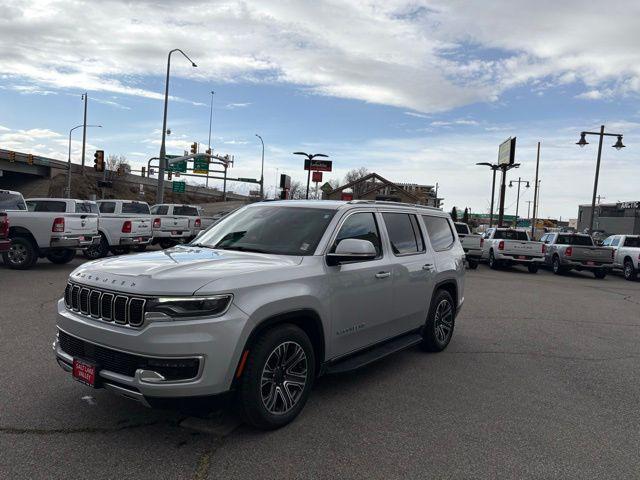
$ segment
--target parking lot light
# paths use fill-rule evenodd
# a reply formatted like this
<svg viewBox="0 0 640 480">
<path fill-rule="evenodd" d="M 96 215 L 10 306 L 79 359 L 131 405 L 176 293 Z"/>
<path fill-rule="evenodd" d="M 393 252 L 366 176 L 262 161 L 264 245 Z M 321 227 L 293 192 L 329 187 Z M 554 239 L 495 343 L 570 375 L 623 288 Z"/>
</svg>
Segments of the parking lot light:
<svg viewBox="0 0 640 480">
<path fill-rule="evenodd" d="M 618 150 L 622 150 L 620 149 L 625 148 L 625 146 L 622 142 L 622 135 L 618 135 L 617 140 L 617 141 L 613 146 L 613 148 L 615 148 Z"/>
<path fill-rule="evenodd" d="M 590 143 L 586 141 L 586 137 L 585 139 L 586 133 L 584 132 L 582 132 L 580 138 L 580 139 L 577 143 L 576 141 L 576 145 L 578 145 L 582 148 L 589 144 Z"/>
</svg>

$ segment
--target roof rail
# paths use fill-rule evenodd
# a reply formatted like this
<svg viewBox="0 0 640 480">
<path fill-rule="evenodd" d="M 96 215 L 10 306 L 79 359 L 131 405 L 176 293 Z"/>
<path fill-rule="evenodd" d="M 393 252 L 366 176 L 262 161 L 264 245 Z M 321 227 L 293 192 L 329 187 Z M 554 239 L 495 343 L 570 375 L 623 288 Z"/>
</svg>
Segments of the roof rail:
<svg viewBox="0 0 640 480">
<path fill-rule="evenodd" d="M 437 207 L 429 206 L 418 204 L 412 204 L 403 202 L 399 202 L 378 200 L 365 200 L 360 199 L 356 200 L 351 200 L 346 203 L 351 204 L 366 204 L 385 205 L 408 206 L 430 210 L 444 211 L 442 209 Z"/>
</svg>

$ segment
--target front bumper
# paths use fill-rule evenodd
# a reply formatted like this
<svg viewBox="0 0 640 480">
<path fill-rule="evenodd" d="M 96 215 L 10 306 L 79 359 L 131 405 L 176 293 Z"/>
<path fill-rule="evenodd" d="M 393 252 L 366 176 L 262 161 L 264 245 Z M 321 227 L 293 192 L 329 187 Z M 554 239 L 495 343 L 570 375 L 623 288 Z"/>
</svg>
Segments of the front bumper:
<svg viewBox="0 0 640 480">
<path fill-rule="evenodd" d="M 58 304 L 57 326 L 59 331 L 95 347 L 141 357 L 172 360 L 190 358 L 200 360 L 197 376 L 186 380 L 160 380 L 149 367 L 145 370 L 137 369 L 133 375 L 126 375 L 103 368 L 98 373 L 102 386 L 124 396 L 146 403 L 145 398 L 177 398 L 215 395 L 226 392 L 230 389 L 246 338 L 245 329 L 247 316 L 232 304 L 225 315 L 216 318 L 184 321 L 149 322 L 139 329 L 115 324 L 67 310 L 62 299 Z M 70 372 L 74 357 L 64 351 L 57 335 L 53 345 L 57 361 L 65 371 Z"/>
<path fill-rule="evenodd" d="M 123 246 L 147 245 L 151 242 L 152 238 L 151 236 L 137 236 L 135 237 L 122 237 L 120 240 L 120 245 Z"/>
<path fill-rule="evenodd" d="M 100 242 L 100 236 L 98 235 L 93 236 L 81 235 L 71 236 L 73 235 L 65 235 L 67 236 L 53 237 L 50 242 L 50 248 L 86 248 L 93 245 L 98 245 Z"/>
</svg>

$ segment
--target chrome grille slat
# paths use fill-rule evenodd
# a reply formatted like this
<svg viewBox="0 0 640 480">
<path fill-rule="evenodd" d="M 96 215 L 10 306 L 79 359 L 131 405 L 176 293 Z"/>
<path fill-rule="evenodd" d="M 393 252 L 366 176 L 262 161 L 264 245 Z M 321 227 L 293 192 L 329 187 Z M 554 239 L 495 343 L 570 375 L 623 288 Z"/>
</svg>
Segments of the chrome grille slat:
<svg viewBox="0 0 640 480">
<path fill-rule="evenodd" d="M 81 286 L 69 282 L 66 287 L 64 296 L 65 304 L 68 309 L 93 318 L 108 322 L 114 322 L 120 325 L 124 325 L 134 327 L 139 327 L 143 325 L 144 321 L 144 313 L 147 299 L 121 294 L 113 293 L 99 289 L 94 289 L 89 287 Z"/>
</svg>

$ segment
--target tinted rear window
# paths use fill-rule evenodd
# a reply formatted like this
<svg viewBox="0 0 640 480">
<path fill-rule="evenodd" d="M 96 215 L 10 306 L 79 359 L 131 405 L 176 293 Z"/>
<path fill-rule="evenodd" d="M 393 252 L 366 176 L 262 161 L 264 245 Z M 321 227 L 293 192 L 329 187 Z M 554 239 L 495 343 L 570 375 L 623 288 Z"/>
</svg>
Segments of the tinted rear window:
<svg viewBox="0 0 640 480">
<path fill-rule="evenodd" d="M 75 213 L 95 213 L 95 214 L 99 213 L 98 207 L 96 203 L 90 202 L 78 202 L 75 206 Z"/>
<path fill-rule="evenodd" d="M 150 214 L 149 206 L 145 203 L 135 202 L 129 203 L 123 203 L 122 208 L 122 213 L 135 214 Z"/>
<path fill-rule="evenodd" d="M 529 240 L 527 233 L 525 231 L 513 230 L 497 230 L 494 235 L 494 239 L 498 239 L 515 240 L 525 241 Z"/>
<path fill-rule="evenodd" d="M 565 245 L 588 246 L 593 246 L 592 239 L 588 236 L 566 235 L 559 235 L 556 241 L 556 244 Z"/>
<path fill-rule="evenodd" d="M 29 211 L 34 212 L 47 212 L 64 213 L 66 210 L 66 203 L 59 201 L 27 201 L 27 206 Z"/>
<path fill-rule="evenodd" d="M 469 229 L 467 225 L 463 224 L 455 223 L 454 225 L 457 233 L 460 234 L 469 234 Z"/>
<path fill-rule="evenodd" d="M 422 217 L 427 229 L 427 235 L 429 238 L 432 246 L 435 251 L 442 251 L 447 249 L 454 243 L 454 236 L 450 225 L 447 219 L 443 217 L 439 217 L 424 215 Z"/>
<path fill-rule="evenodd" d="M 174 215 L 183 216 L 199 216 L 199 214 L 196 208 L 195 207 L 187 206 L 175 206 L 173 210 Z"/>
<path fill-rule="evenodd" d="M 7 192 L 0 191 L 0 210 L 28 210 L 21 196 Z"/>
<path fill-rule="evenodd" d="M 160 205 L 156 205 L 151 208 L 151 213 L 153 214 L 162 215 L 166 215 L 168 212 L 168 206 Z"/>
<path fill-rule="evenodd" d="M 624 245 L 625 247 L 629 247 L 640 248 L 640 237 L 627 237 L 625 240 Z"/>
<path fill-rule="evenodd" d="M 419 252 L 424 250 L 422 237 L 415 219 L 415 215 L 411 215 L 402 213 L 383 213 L 383 215 L 392 248 L 393 253 L 397 255 L 407 254 Z"/>
</svg>

